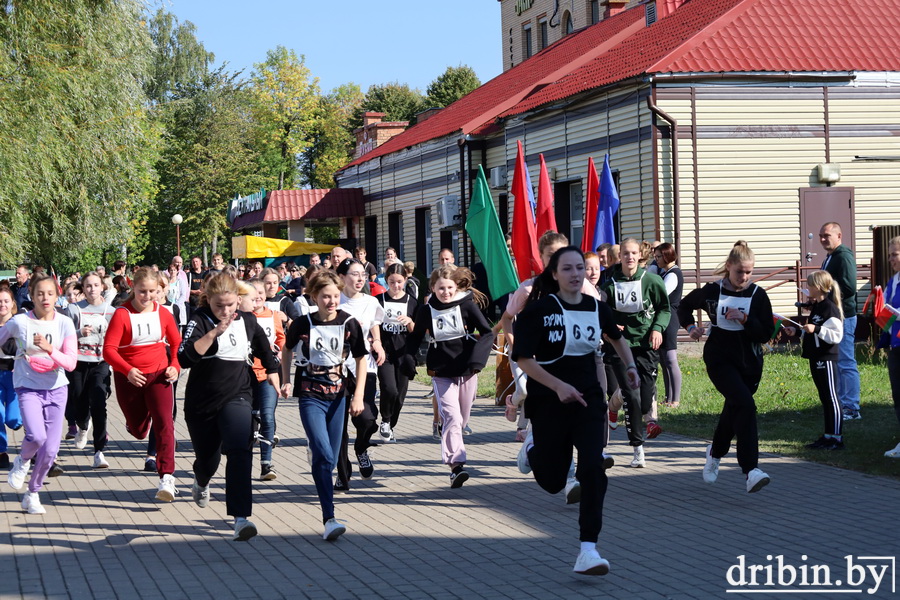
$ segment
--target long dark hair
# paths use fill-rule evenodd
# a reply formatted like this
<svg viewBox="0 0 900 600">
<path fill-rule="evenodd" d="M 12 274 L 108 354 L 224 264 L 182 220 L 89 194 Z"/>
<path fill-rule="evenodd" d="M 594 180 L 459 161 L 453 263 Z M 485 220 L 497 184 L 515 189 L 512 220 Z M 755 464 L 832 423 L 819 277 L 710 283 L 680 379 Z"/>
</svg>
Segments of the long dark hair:
<svg viewBox="0 0 900 600">
<path fill-rule="evenodd" d="M 559 262 L 562 256 L 566 253 L 573 252 L 583 259 L 583 254 L 580 248 L 571 245 L 558 249 L 552 256 L 546 267 L 539 276 L 534 279 L 532 290 L 526 302 L 530 303 L 543 297 L 559 291 L 559 282 L 552 276 L 558 269 Z"/>
</svg>

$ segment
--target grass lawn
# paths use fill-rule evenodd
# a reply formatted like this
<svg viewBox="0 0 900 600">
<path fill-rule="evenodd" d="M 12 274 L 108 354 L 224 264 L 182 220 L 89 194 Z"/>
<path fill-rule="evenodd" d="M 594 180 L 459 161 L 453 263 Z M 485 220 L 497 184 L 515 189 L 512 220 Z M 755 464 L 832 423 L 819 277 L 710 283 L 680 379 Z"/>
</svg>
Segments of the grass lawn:
<svg viewBox="0 0 900 600">
<path fill-rule="evenodd" d="M 810 374 L 808 361 L 799 357 L 799 347 L 782 347 L 766 356 L 763 378 L 755 397 L 758 409 L 760 451 L 795 457 L 876 475 L 900 477 L 900 460 L 884 458 L 883 453 L 900 442 L 900 426 L 894 412 L 885 362 L 882 355 L 872 353 L 870 346 L 859 345 L 858 356 L 862 385 L 861 420 L 845 422 L 844 431 L 845 451 L 809 451 L 803 446 L 823 434 L 824 421 L 822 408 Z M 682 353 L 679 358 L 683 376 L 683 387 L 680 408 L 672 409 L 660 406 L 660 423 L 665 431 L 701 439 L 711 439 L 724 401 L 709 381 L 703 361 L 695 352 Z M 495 366 L 492 361 L 479 376 L 478 396 L 493 399 Z M 420 366 L 416 382 L 430 385 L 430 378 Z M 663 397 L 663 383 L 659 376 L 659 397 Z"/>
</svg>

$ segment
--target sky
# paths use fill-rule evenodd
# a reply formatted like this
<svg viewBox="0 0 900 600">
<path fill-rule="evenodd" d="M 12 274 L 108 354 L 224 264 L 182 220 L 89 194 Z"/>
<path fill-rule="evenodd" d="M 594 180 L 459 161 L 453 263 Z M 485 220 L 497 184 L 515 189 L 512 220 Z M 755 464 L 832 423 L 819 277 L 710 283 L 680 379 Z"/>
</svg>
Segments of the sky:
<svg viewBox="0 0 900 600">
<path fill-rule="evenodd" d="M 249 2 L 233 0 L 160 0 L 150 6 L 154 9 L 159 6 L 176 15 L 180 21 L 190 21 L 197 26 L 197 36 L 207 50 L 215 54 L 215 67 L 227 61 L 231 70 L 244 69 L 248 75 L 254 64 L 265 60 L 267 50 L 282 45 L 305 57 L 306 64 L 324 92 L 344 83 L 355 82 L 365 92 L 370 85 L 398 81 L 424 92 L 428 84 L 450 66 L 469 65 L 484 83 L 502 72 L 500 5 L 497 0 L 253 0 Z"/>
</svg>

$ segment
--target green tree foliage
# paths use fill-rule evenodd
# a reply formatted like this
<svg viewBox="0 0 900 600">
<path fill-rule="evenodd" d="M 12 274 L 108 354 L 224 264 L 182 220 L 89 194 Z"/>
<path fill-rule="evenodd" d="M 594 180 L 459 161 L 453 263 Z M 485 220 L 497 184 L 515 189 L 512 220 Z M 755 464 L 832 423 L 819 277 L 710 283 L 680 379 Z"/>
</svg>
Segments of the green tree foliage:
<svg viewBox="0 0 900 600">
<path fill-rule="evenodd" d="M 415 115 L 426 108 L 424 96 L 416 89 L 411 89 L 408 85 L 397 82 L 370 86 L 361 105 L 356 110 L 350 124 L 352 130 L 362 125 L 362 113 L 371 111 L 385 113 L 385 121 L 412 121 Z"/>
<path fill-rule="evenodd" d="M 8 0 L 0 4 L 0 173 L 0 261 L 10 265 L 28 258 L 37 263 L 73 263 L 86 249 L 99 246 L 107 248 L 131 241 L 134 221 L 142 214 L 155 185 L 152 167 L 157 149 L 155 128 L 147 117 L 145 98 L 139 82 L 145 78 L 151 48 L 149 36 L 141 20 L 141 3 L 133 0 Z"/>
<path fill-rule="evenodd" d="M 363 95 L 357 84 L 349 83 L 340 86 L 318 99 L 316 110 L 316 117 L 308 136 L 309 145 L 300 158 L 300 184 L 314 188 L 329 188 L 334 186 L 333 174 L 348 162 L 354 150 L 355 140 L 350 124 L 354 112 L 362 103 Z"/>
<path fill-rule="evenodd" d="M 178 86 L 193 85 L 204 78 L 215 59 L 214 54 L 206 51 L 203 45 L 196 37 L 196 26 L 189 21 L 179 22 L 176 16 L 159 7 L 155 14 L 147 20 L 147 26 L 154 48 L 147 77 L 144 81 L 144 90 L 150 102 L 159 103 L 169 99 Z"/>
<path fill-rule="evenodd" d="M 479 87 L 481 83 L 474 70 L 470 66 L 461 65 L 457 67 L 448 67 L 446 71 L 429 84 L 426 91 L 426 104 L 428 108 L 445 107 Z"/>
<path fill-rule="evenodd" d="M 253 100 L 253 115 L 256 122 L 256 137 L 258 146 L 262 151 L 262 169 L 269 174 L 267 188 L 282 189 L 298 185 L 298 156 L 310 146 L 309 135 L 315 125 L 319 91 L 318 79 L 312 77 L 302 57 L 280 45 L 268 52 L 265 62 L 256 64 L 251 78 L 252 84 L 248 91 Z"/>
</svg>

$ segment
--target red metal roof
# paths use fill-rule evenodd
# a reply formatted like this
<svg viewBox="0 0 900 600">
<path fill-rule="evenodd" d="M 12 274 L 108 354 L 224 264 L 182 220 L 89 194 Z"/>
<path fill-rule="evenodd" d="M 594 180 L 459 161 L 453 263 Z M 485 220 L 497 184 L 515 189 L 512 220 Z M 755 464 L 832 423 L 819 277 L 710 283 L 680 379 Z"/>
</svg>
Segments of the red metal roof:
<svg viewBox="0 0 900 600">
<path fill-rule="evenodd" d="M 294 220 L 339 218 L 361 216 L 365 216 L 363 189 L 359 188 L 335 188 L 325 189 L 274 190 L 267 193 L 267 208 L 240 215 L 235 219 L 231 229 L 238 230 L 265 222 L 282 222 Z"/>
<path fill-rule="evenodd" d="M 676 73 L 869 71 L 900 71 L 900 0 L 689 0 L 668 16 L 646 28 L 644 6 L 638 6 L 572 34 L 488 82 L 424 122 L 414 126 L 348 165 L 352 166 L 436 138 L 452 134 L 484 133 L 499 117 L 519 114 L 588 90 L 645 74 Z"/>
</svg>

